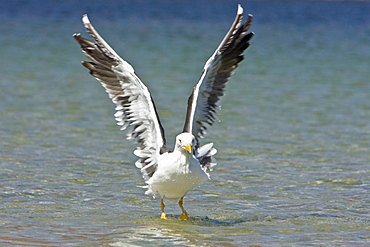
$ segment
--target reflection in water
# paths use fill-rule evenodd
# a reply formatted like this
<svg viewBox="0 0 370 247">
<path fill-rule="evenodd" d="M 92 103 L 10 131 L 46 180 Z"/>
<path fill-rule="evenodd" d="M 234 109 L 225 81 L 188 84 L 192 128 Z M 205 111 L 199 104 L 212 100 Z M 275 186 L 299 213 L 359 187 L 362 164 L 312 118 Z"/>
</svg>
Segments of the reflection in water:
<svg viewBox="0 0 370 247">
<path fill-rule="evenodd" d="M 227 224 L 230 225 L 237 223 L 223 222 L 216 220 L 211 220 L 207 218 L 203 219 L 199 218 L 195 218 L 194 220 L 185 222 L 177 219 L 171 219 L 166 221 L 158 219 L 151 222 L 147 225 L 143 225 L 136 228 L 133 232 L 123 239 L 115 243 L 109 244 L 112 246 L 127 246 L 124 244 L 132 244 L 132 246 L 141 246 L 150 244 L 157 240 L 163 244 L 186 245 L 215 245 L 231 242 L 227 237 L 216 236 L 212 237 L 212 240 L 207 240 L 208 237 L 206 237 L 208 230 L 204 231 L 204 232 L 197 227 L 201 226 L 218 228 L 216 227 Z M 230 243 L 227 246 L 239 246 L 236 244 L 234 245 Z"/>
</svg>

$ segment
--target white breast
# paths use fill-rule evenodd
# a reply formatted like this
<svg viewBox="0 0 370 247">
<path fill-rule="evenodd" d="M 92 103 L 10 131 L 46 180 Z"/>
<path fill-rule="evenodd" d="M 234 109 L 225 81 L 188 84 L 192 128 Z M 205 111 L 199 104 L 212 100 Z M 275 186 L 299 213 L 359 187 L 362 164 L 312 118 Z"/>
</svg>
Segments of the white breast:
<svg viewBox="0 0 370 247">
<path fill-rule="evenodd" d="M 161 159 L 159 160 L 157 170 L 153 175 L 147 182 L 150 192 L 154 195 L 159 193 L 162 198 L 175 199 L 180 198 L 184 196 L 187 192 L 195 186 L 204 181 L 208 179 L 208 175 L 202 169 L 197 159 L 193 157 L 193 155 L 187 153 L 183 153 L 178 151 L 174 151 L 173 153 L 168 153 L 161 155 Z"/>
</svg>

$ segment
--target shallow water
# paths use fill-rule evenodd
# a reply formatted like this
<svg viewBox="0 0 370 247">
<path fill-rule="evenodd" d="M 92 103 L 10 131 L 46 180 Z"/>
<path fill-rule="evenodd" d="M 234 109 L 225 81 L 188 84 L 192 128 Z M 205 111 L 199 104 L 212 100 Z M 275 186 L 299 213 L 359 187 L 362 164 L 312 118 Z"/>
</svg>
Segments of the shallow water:
<svg viewBox="0 0 370 247">
<path fill-rule="evenodd" d="M 166 210 L 171 217 L 169 221 L 159 220 L 159 200 L 146 197 L 142 188 L 143 184 L 140 173 L 133 164 L 136 159 L 132 153 L 135 148 L 115 124 L 113 106 L 103 89 L 80 64 L 84 57 L 72 37 L 73 32 L 80 32 L 86 37 L 80 18 L 86 12 L 96 28 L 118 53 L 131 63 L 151 91 L 166 131 L 169 146 L 173 145 L 173 138 L 182 128 L 187 98 L 206 60 L 218 45 L 234 17 L 237 1 L 201 1 L 191 4 L 181 1 L 128 1 L 124 3 L 113 1 L 68 1 L 56 4 L 49 1 L 4 1 L 0 7 L 1 76 L 0 81 L 0 180 L 0 241 L 1 245 L 36 246 L 80 245 L 85 246 L 164 246 L 168 245 L 191 246 L 303 246 L 363 246 L 370 243 L 369 189 L 370 155 L 370 48 L 370 4 L 366 2 L 242 2 L 246 12 L 254 15 L 253 30 L 256 34 L 243 62 L 230 81 L 219 116 L 220 122 L 210 130 L 205 141 L 213 141 L 218 149 L 218 165 L 212 173 L 212 180 L 204 183 L 190 192 L 185 199 L 185 207 L 194 220 L 185 222 L 177 219 L 180 213 L 177 203 L 168 200 Z"/>
</svg>

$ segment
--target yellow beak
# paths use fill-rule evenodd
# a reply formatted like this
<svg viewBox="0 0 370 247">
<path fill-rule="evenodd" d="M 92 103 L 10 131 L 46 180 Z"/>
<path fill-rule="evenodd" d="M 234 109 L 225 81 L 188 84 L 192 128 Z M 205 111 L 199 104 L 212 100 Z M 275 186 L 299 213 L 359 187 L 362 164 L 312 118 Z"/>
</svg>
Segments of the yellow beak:
<svg viewBox="0 0 370 247">
<path fill-rule="evenodd" d="M 192 148 L 191 144 L 188 144 L 183 146 L 190 154 L 192 152 Z"/>
</svg>

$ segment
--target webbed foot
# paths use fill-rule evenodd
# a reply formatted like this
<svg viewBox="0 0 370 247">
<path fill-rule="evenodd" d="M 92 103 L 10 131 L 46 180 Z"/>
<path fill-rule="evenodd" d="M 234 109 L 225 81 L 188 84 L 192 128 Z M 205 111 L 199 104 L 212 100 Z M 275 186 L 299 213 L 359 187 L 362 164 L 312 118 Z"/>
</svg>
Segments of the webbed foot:
<svg viewBox="0 0 370 247">
<path fill-rule="evenodd" d="M 182 215 L 179 218 L 179 219 L 184 220 L 191 220 L 191 219 L 188 215 L 183 206 L 183 197 L 181 197 L 178 203 L 178 204 L 182 211 Z"/>
<path fill-rule="evenodd" d="M 162 219 L 168 220 L 169 219 L 165 213 L 163 211 L 160 217 Z"/>
<path fill-rule="evenodd" d="M 187 213 L 188 212 L 183 212 L 181 216 L 180 215 L 179 219 L 184 220 L 191 220 L 193 219 L 189 217 Z"/>
<path fill-rule="evenodd" d="M 163 219 L 167 219 L 165 220 L 169 219 L 165 213 L 164 210 L 165 207 L 163 198 L 162 197 L 160 204 L 160 205 L 162 212 L 160 218 Z"/>
</svg>

